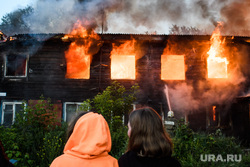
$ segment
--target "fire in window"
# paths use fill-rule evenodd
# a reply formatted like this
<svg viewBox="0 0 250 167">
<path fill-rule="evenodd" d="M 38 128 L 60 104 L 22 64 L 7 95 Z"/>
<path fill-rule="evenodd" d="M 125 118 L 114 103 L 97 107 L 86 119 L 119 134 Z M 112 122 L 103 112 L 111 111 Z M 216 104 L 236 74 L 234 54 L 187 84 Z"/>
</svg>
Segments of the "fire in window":
<svg viewBox="0 0 250 167">
<path fill-rule="evenodd" d="M 161 79 L 164 80 L 185 80 L 185 68 L 184 55 L 162 55 L 161 58 Z"/>
<path fill-rule="evenodd" d="M 217 126 L 219 127 L 221 122 L 220 113 L 220 108 L 214 105 L 210 107 L 209 106 L 209 111 L 207 117 L 208 115 L 208 126 L 212 126 L 217 127 Z"/>
<path fill-rule="evenodd" d="M 134 80 L 136 76 L 135 65 L 136 60 L 134 50 L 134 41 L 128 41 L 123 44 L 119 46 L 114 46 L 113 44 L 113 49 L 111 53 L 111 79 L 130 79 Z"/>
<path fill-rule="evenodd" d="M 5 77 L 25 77 L 27 73 L 27 59 L 25 55 L 9 54 L 11 55 L 6 56 L 5 67 Z"/>
<path fill-rule="evenodd" d="M 85 24 L 78 20 L 75 24 L 72 31 L 69 35 L 65 35 L 62 39 L 63 40 L 71 39 L 72 41 L 67 51 L 65 51 L 65 55 L 67 66 L 66 76 L 65 77 L 69 79 L 89 79 L 90 77 L 90 66 L 92 58 L 93 55 L 98 52 L 100 45 L 97 41 L 101 40 L 100 39 L 99 35 L 93 30 L 87 30 L 83 25 Z M 95 48 L 97 49 L 92 49 Z"/>
<path fill-rule="evenodd" d="M 111 78 L 114 79 L 135 79 L 135 56 L 133 55 L 113 55 L 111 59 Z"/>
<path fill-rule="evenodd" d="M 213 33 L 211 39 L 210 38 L 211 44 L 209 51 L 206 53 L 209 55 L 207 59 L 207 68 L 208 78 L 227 78 L 227 67 L 229 63 L 226 57 L 225 58 L 226 53 L 225 44 L 225 40 L 222 40 L 219 28 L 217 27 Z"/>
<path fill-rule="evenodd" d="M 84 46 L 78 46 L 74 43 L 73 42 L 70 46 L 69 50 L 67 51 L 65 56 L 67 60 L 67 69 L 66 78 L 73 79 L 89 79 L 90 77 L 90 69 L 91 55 L 87 54 L 86 54 Z"/>
</svg>

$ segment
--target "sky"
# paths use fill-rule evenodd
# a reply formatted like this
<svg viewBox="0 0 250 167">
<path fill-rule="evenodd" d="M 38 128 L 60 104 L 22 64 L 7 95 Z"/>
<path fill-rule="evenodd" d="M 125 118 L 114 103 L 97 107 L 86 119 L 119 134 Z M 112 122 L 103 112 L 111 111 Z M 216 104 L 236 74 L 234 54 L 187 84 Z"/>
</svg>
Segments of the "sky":
<svg viewBox="0 0 250 167">
<path fill-rule="evenodd" d="M 0 12 L 0 18 L 1 18 L 7 14 L 17 9 L 26 7 L 26 6 L 31 4 L 32 0 L 0 0 L 1 1 L 3 1 L 3 3 L 1 3 L 1 7 L 2 5 Z"/>
</svg>

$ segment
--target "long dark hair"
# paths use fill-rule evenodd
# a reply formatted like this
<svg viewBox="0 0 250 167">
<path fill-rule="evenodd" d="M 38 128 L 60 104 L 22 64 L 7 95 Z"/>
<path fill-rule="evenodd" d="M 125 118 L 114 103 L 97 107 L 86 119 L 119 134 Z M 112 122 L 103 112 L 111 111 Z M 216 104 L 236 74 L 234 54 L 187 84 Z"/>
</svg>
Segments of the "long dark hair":
<svg viewBox="0 0 250 167">
<path fill-rule="evenodd" d="M 132 111 L 129 116 L 129 122 L 131 127 L 131 131 L 128 146 L 128 151 L 130 150 L 134 151 L 139 155 L 149 157 L 160 157 L 171 156 L 173 147 L 172 141 L 164 128 L 160 115 L 152 108 L 148 107 L 145 107 Z"/>
</svg>

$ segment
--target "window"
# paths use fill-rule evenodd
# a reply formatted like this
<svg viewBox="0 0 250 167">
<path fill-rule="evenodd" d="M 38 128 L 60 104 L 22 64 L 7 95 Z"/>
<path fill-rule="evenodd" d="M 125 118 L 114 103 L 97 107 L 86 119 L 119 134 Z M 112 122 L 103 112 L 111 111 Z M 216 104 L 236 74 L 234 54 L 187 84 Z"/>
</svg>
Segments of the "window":
<svg viewBox="0 0 250 167">
<path fill-rule="evenodd" d="M 164 80 L 185 80 L 185 68 L 184 55 L 162 55 L 161 60 L 161 79 Z"/>
<path fill-rule="evenodd" d="M 219 107 L 214 105 L 212 106 L 211 106 L 208 108 L 207 115 L 208 126 L 215 127 L 219 127 L 221 124 L 221 120 L 220 113 L 221 107 Z"/>
<path fill-rule="evenodd" d="M 15 119 L 17 113 L 23 110 L 23 102 L 3 102 L 2 113 L 1 120 L 1 124 L 5 126 L 10 126 L 14 123 Z"/>
<path fill-rule="evenodd" d="M 27 57 L 25 55 L 9 54 L 10 55 L 6 56 L 5 63 L 5 74 L 4 72 L 5 77 L 26 77 L 27 75 Z"/>
<path fill-rule="evenodd" d="M 112 55 L 111 60 L 111 78 L 114 79 L 135 79 L 135 55 Z"/>
<path fill-rule="evenodd" d="M 82 110 L 81 109 L 81 108 L 83 104 L 84 103 L 74 102 L 65 102 L 64 105 L 64 118 L 63 118 L 65 122 L 69 123 L 74 115 L 75 115 L 76 111 Z"/>
</svg>

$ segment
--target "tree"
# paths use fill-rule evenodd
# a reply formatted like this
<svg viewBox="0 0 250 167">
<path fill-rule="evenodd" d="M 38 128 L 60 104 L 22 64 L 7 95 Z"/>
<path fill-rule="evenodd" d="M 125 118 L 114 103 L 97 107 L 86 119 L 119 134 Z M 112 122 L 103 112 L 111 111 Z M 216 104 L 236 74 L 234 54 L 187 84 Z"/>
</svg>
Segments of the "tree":
<svg viewBox="0 0 250 167">
<path fill-rule="evenodd" d="M 1 18 L 2 22 L 0 25 L 0 30 L 1 30 L 6 34 L 9 36 L 12 35 L 17 34 L 28 33 L 30 29 L 28 25 L 25 23 L 24 18 L 32 14 L 33 12 L 33 8 L 29 6 L 25 7 L 27 8 L 22 9 L 18 9 L 13 12 L 7 14 Z"/>
<path fill-rule="evenodd" d="M 180 27 L 176 25 L 172 25 L 172 27 L 170 27 L 169 34 L 174 35 L 200 35 L 204 34 L 204 31 L 201 30 L 195 27 L 190 27 L 182 26 Z"/>
<path fill-rule="evenodd" d="M 108 123 L 112 131 L 112 128 L 117 129 L 117 127 L 122 126 L 122 124 L 117 123 L 121 121 L 123 116 L 129 112 L 132 108 L 132 103 L 136 100 L 135 96 L 139 87 L 136 85 L 132 86 L 129 90 L 126 90 L 124 86 L 123 86 L 119 83 L 115 81 L 111 84 L 113 85 L 107 87 L 103 92 L 96 95 L 93 100 L 93 108 L 97 111 L 104 116 Z"/>
</svg>

